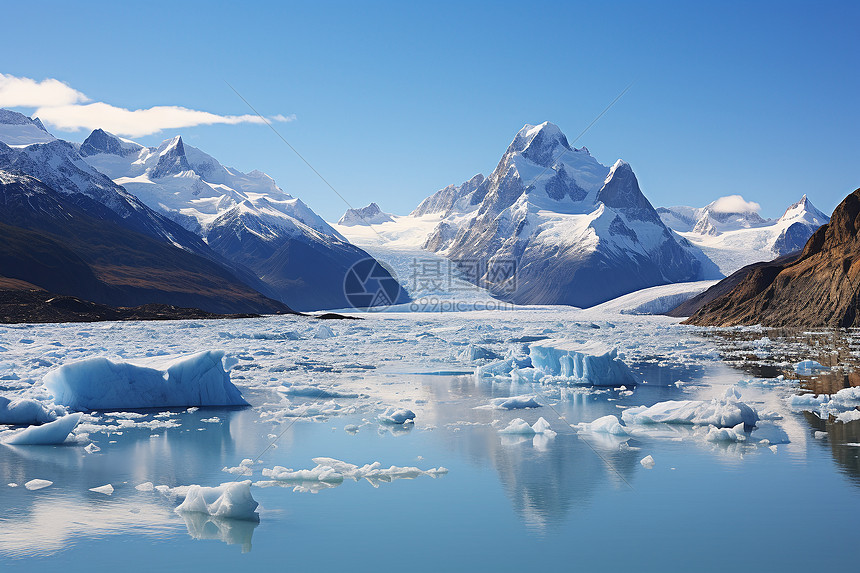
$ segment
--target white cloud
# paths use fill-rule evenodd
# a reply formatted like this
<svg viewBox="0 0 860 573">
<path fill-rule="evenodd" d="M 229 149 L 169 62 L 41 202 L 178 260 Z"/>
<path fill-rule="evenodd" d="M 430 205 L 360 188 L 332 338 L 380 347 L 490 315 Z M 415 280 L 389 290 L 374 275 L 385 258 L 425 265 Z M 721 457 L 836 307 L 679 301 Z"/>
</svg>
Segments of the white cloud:
<svg viewBox="0 0 860 573">
<path fill-rule="evenodd" d="M 39 81 L 23 77 L 17 77 L 0 73 L 0 107 L 27 107 L 60 106 L 81 103 L 89 100 L 85 95 L 62 82 L 51 78 Z"/>
<path fill-rule="evenodd" d="M 731 195 L 718 198 L 711 206 L 711 210 L 715 212 L 728 213 L 742 213 L 751 212 L 758 213 L 761 208 L 760 204 L 751 201 L 747 201 L 740 195 Z"/>
<path fill-rule="evenodd" d="M 101 102 L 85 103 L 91 101 L 84 94 L 55 79 L 45 79 L 40 82 L 30 79 L 0 74 L 0 107 L 13 107 L 36 108 L 34 116 L 39 117 L 46 125 L 65 131 L 91 130 L 101 128 L 118 135 L 130 137 L 140 137 L 157 133 L 161 131 L 201 125 L 253 123 L 262 124 L 267 121 L 255 114 L 223 115 L 177 106 L 156 106 L 149 108 L 131 110 Z M 295 115 L 286 116 L 280 114 L 270 117 L 269 121 L 284 122 L 295 121 Z"/>
</svg>

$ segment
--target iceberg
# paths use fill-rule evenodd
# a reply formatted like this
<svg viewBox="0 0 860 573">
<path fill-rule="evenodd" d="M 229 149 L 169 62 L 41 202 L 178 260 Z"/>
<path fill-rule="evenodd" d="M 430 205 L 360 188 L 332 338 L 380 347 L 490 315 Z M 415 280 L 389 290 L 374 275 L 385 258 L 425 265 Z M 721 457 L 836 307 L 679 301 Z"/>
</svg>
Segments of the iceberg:
<svg viewBox="0 0 860 573">
<path fill-rule="evenodd" d="M 648 469 L 653 469 L 655 465 L 655 461 L 651 455 L 647 455 L 647 456 L 640 460 L 640 464 L 645 468 Z"/>
<path fill-rule="evenodd" d="M 57 418 L 56 414 L 52 411 L 48 410 L 44 404 L 38 401 L 25 398 L 11 399 L 0 396 L 0 424 L 17 425 L 29 424 L 33 425 L 44 424 Z"/>
<path fill-rule="evenodd" d="M 183 503 L 174 510 L 178 513 L 197 513 L 206 514 L 214 517 L 253 521 L 259 521 L 259 515 L 256 511 L 259 504 L 253 498 L 250 490 L 251 480 L 223 483 L 217 487 L 204 487 L 196 484 L 188 487 Z"/>
<path fill-rule="evenodd" d="M 335 487 L 343 483 L 347 479 L 358 481 L 364 479 L 377 488 L 381 482 L 388 482 L 398 479 L 412 479 L 422 476 L 438 477 L 448 473 L 447 468 L 441 467 L 422 470 L 416 467 L 405 467 L 391 466 L 385 469 L 379 461 L 360 466 L 332 458 L 324 457 L 317 457 L 312 460 L 317 466 L 311 469 L 301 470 L 294 470 L 280 466 L 262 470 L 263 476 L 271 478 L 269 482 L 257 482 L 253 485 L 264 487 L 274 485 L 295 485 L 295 491 L 308 492 L 315 492 L 328 487 Z"/>
<path fill-rule="evenodd" d="M 515 382 L 561 383 L 570 385 L 615 386 L 636 386 L 639 382 L 624 362 L 618 358 L 616 349 L 595 341 L 584 342 L 571 339 L 549 339 L 531 343 L 528 347 L 528 356 L 518 353 L 518 349 L 512 349 L 503 360 L 493 362 L 476 368 L 475 373 L 476 377 L 509 377 Z"/>
<path fill-rule="evenodd" d="M 401 425 L 407 423 L 407 422 L 414 423 L 415 413 L 408 409 L 402 409 L 388 408 L 383 413 L 378 416 L 378 421 L 389 424 L 396 424 Z"/>
<path fill-rule="evenodd" d="M 642 406 L 627 409 L 622 412 L 622 419 L 627 426 L 635 424 L 655 424 L 664 423 L 669 424 L 710 425 L 719 428 L 732 428 L 741 423 L 749 427 L 755 426 L 759 418 L 758 413 L 752 407 L 741 401 L 734 395 L 708 401 L 687 400 L 659 402 L 650 407 Z"/>
<path fill-rule="evenodd" d="M 620 436 L 628 436 L 628 431 L 621 423 L 617 416 L 610 414 L 597 419 L 590 423 L 585 423 L 577 424 L 576 427 L 579 431 L 582 431 Z"/>
<path fill-rule="evenodd" d="M 533 425 L 529 425 L 526 421 L 520 418 L 515 418 L 507 426 L 498 432 L 504 434 L 529 436 L 536 435 L 545 435 L 551 437 L 556 435 L 556 432 L 552 430 L 549 422 L 541 416 Z"/>
<path fill-rule="evenodd" d="M 243 406 L 248 405 L 237 388 L 232 383 L 222 364 L 223 351 L 204 351 L 192 355 L 176 356 L 162 356 L 131 361 L 114 361 L 100 357 L 92 358 L 64 365 L 47 373 L 42 381 L 56 402 L 74 410 L 84 411 L 88 410 L 202 406 Z"/>
<path fill-rule="evenodd" d="M 32 479 L 24 484 L 24 487 L 28 490 L 33 491 L 42 489 L 53 485 L 53 481 L 42 479 Z"/>
<path fill-rule="evenodd" d="M 81 417 L 82 413 L 72 413 L 40 426 L 32 426 L 19 430 L 11 430 L 0 434 L 0 439 L 4 443 L 10 445 L 53 445 L 62 444 L 77 425 Z"/>
</svg>

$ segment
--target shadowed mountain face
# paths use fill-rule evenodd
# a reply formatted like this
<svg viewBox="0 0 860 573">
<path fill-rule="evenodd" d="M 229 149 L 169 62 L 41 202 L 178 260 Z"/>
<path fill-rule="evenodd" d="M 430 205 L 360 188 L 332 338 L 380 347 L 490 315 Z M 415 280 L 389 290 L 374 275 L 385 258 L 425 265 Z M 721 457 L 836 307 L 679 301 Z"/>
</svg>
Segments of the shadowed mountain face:
<svg viewBox="0 0 860 573">
<path fill-rule="evenodd" d="M 819 228 L 809 239 L 798 260 L 786 262 L 777 261 L 752 269 L 731 291 L 707 304 L 688 320 L 688 324 L 723 326 L 747 324 L 761 324 L 767 326 L 785 326 L 812 327 L 816 326 L 849 327 L 857 325 L 860 300 L 860 188 L 848 196 L 834 211 L 829 223 Z"/>
<path fill-rule="evenodd" d="M 55 293 L 74 296 L 112 306 L 135 306 L 155 302 L 185 307 L 194 307 L 215 313 L 288 312 L 288 306 L 267 298 L 246 285 L 217 263 L 144 234 L 124 227 L 114 212 L 96 200 L 79 194 L 72 197 L 59 193 L 36 179 L 0 170 L 0 234 L 4 239 L 0 245 L 0 276 L 22 280 Z"/>
</svg>

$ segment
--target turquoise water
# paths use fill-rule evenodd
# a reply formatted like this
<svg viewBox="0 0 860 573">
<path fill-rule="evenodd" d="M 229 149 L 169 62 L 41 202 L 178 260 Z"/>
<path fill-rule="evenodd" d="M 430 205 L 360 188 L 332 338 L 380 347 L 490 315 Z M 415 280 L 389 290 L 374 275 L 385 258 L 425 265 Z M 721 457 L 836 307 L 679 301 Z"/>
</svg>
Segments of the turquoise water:
<svg viewBox="0 0 860 573">
<path fill-rule="evenodd" d="M 303 420 L 273 424 L 261 420 L 259 410 L 204 410 L 176 415 L 180 428 L 127 430 L 121 435 L 92 435 L 101 451 L 88 455 L 81 446 L 0 448 L 0 478 L 3 484 L 42 477 L 55 483 L 37 492 L 3 486 L 0 492 L 0 562 L 2 571 L 178 570 L 237 571 L 269 566 L 281 571 L 486 571 L 583 570 L 805 571 L 818 568 L 856 569 L 856 519 L 860 508 L 860 447 L 845 444 L 860 443 L 860 422 L 829 426 L 807 414 L 789 414 L 782 422 L 793 439 L 776 450 L 701 443 L 684 436 L 630 438 L 627 448 L 611 437 L 577 436 L 567 424 L 620 413 L 619 404 L 645 404 L 678 397 L 674 387 L 641 387 L 629 402 L 606 395 L 545 395 L 551 407 L 513 412 L 473 410 L 493 397 L 523 393 L 507 384 L 476 383 L 471 376 L 404 376 L 431 397 L 422 418 L 413 430 L 366 424 L 354 436 L 342 430 L 346 424 L 363 424 L 361 414 L 314 422 Z M 311 495 L 282 487 L 251 488 L 260 506 L 260 524 L 175 515 L 176 500 L 155 492 L 138 492 L 133 486 L 145 481 L 174 486 L 195 483 L 211 485 L 243 478 L 219 470 L 260 455 L 252 480 L 261 480 L 262 467 L 313 468 L 312 457 L 327 456 L 354 463 L 449 468 L 448 475 L 382 483 L 350 482 Z M 456 424 L 465 420 L 485 424 L 520 417 L 532 422 L 543 415 L 558 433 L 553 439 L 501 437 L 497 426 Z M 690 383 L 704 388 L 738 378 L 738 372 L 713 364 L 684 371 Z M 116 488 L 111 497 L 87 489 L 108 483 Z M 638 461 L 649 454 L 657 461 L 654 469 L 646 469 Z M 214 415 L 220 423 L 205 423 Z"/>
</svg>

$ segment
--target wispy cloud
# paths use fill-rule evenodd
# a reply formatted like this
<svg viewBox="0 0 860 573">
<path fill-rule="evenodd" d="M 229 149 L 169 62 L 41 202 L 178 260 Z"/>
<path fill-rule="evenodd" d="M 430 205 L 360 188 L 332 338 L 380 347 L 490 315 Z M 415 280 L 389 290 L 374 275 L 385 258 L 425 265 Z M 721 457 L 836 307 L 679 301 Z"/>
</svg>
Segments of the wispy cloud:
<svg viewBox="0 0 860 573">
<path fill-rule="evenodd" d="M 712 205 L 711 209 L 716 212 L 729 213 L 738 213 L 753 212 L 758 213 L 761 208 L 760 204 L 751 201 L 747 201 L 740 195 L 731 195 L 718 198 Z"/>
<path fill-rule="evenodd" d="M 163 130 L 176 129 L 201 125 L 253 123 L 262 124 L 266 120 L 256 115 L 221 115 L 179 106 L 157 106 L 141 109 L 128 109 L 101 102 L 93 102 L 85 95 L 63 82 L 51 78 L 40 81 L 0 73 L 0 107 L 35 108 L 35 115 L 47 125 L 65 131 L 91 130 L 99 127 L 115 134 L 131 137 L 140 137 L 157 133 Z M 269 121 L 282 122 L 294 121 L 296 116 L 279 114 L 269 118 Z"/>
</svg>

